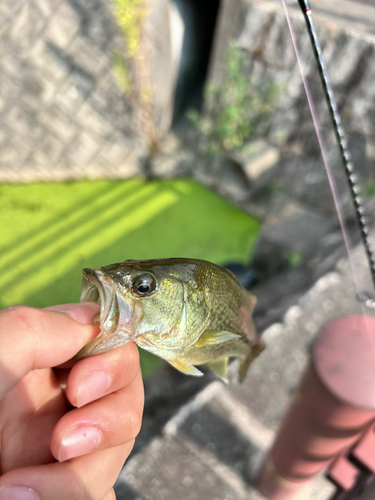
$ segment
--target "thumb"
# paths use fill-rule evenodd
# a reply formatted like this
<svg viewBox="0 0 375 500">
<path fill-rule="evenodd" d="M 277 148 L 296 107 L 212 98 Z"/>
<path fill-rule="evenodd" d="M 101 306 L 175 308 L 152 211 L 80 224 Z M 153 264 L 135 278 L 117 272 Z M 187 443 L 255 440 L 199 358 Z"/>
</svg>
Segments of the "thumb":
<svg viewBox="0 0 375 500">
<path fill-rule="evenodd" d="M 88 303 L 84 304 L 69 304 L 41 310 L 25 306 L 15 306 L 0 311 L 0 401 L 30 370 L 56 366 L 63 363 L 72 357 L 98 333 L 98 327 L 94 327 L 91 323 L 91 319 L 99 309 L 97 304 Z"/>
</svg>

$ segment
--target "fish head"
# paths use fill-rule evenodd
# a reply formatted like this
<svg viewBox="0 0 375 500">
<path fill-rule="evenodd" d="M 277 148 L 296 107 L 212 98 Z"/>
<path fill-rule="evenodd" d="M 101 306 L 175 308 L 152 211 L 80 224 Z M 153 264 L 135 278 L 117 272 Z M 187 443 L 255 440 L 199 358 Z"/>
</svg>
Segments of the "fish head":
<svg viewBox="0 0 375 500">
<path fill-rule="evenodd" d="M 195 309 L 191 310 L 192 301 L 196 305 L 200 293 L 190 268 L 180 264 L 171 265 L 169 261 L 164 264 L 163 260 L 141 261 L 130 260 L 96 269 L 84 269 L 81 297 L 81 302 L 93 301 L 100 304 L 100 317 L 101 333 L 78 353 L 77 358 L 85 357 L 102 352 L 134 340 L 142 347 L 156 353 L 160 349 L 176 349 L 194 343 L 201 333 L 198 327 L 202 325 L 201 313 Z M 204 300 L 200 301 L 204 305 Z"/>
<path fill-rule="evenodd" d="M 117 330 L 121 330 L 125 335 L 131 336 L 131 324 L 134 312 L 134 303 L 121 293 L 115 280 L 107 273 L 102 269 L 93 269 L 85 268 L 83 271 L 83 278 L 80 302 L 95 302 L 100 304 L 100 321 L 102 332 L 108 335 L 115 333 Z"/>
</svg>

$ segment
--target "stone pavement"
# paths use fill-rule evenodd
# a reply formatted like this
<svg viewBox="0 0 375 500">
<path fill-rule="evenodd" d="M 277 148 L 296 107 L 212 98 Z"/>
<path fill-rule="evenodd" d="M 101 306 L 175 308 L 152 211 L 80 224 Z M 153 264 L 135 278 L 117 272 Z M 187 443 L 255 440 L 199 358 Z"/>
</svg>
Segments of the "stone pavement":
<svg viewBox="0 0 375 500">
<path fill-rule="evenodd" d="M 226 386 L 208 374 L 208 384 L 160 426 L 158 432 L 149 432 L 150 417 L 146 415 L 146 425 L 139 437 L 141 444 L 125 465 L 116 484 L 117 500 L 193 500 L 203 498 L 207 500 L 261 500 L 262 496 L 254 489 L 254 481 L 260 465 L 272 442 L 277 427 L 308 360 L 309 347 L 316 333 L 325 322 L 337 316 L 348 314 L 362 314 L 361 307 L 355 298 L 356 290 L 348 258 L 340 258 L 334 268 L 323 276 L 287 310 L 280 321 L 270 324 L 264 331 L 259 330 L 268 347 L 254 362 L 243 384 L 230 384 Z M 300 493 L 299 500 L 327 500 L 335 489 L 323 476 L 316 478 L 309 487 Z M 359 244 L 353 253 L 352 259 L 357 281 L 362 289 L 371 289 L 371 282 L 363 250 Z M 155 380 L 163 384 L 169 370 L 164 367 L 160 378 Z M 369 309 L 365 314 L 375 314 Z"/>
</svg>

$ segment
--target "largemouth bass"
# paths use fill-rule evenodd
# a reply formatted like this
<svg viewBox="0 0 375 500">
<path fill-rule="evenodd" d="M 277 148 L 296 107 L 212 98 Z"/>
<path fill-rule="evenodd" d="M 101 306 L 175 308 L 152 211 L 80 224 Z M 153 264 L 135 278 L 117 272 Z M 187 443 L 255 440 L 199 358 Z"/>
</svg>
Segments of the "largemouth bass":
<svg viewBox="0 0 375 500">
<path fill-rule="evenodd" d="M 223 379 L 227 381 L 227 370 L 228 358 L 236 356 L 239 360 L 239 378 L 243 381 L 251 361 L 266 347 L 256 334 L 252 319 L 252 313 L 256 303 L 256 298 L 243 288 L 236 276 L 228 270 L 206 261 L 193 259 L 174 258 L 137 261 L 129 260 L 96 269 L 84 269 L 80 302 L 95 301 L 102 307 L 96 321 L 100 321 L 101 333 L 77 354 L 77 359 L 97 354 L 133 341 L 140 347 L 164 359 L 178 370 L 188 375 L 201 376 L 202 372 L 195 365 L 206 364 Z"/>
</svg>

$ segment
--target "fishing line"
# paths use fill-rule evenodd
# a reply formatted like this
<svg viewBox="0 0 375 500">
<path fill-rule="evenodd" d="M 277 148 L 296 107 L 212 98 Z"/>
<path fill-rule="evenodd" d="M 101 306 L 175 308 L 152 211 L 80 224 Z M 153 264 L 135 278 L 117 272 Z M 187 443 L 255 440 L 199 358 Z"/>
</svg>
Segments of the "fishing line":
<svg viewBox="0 0 375 500">
<path fill-rule="evenodd" d="M 355 285 L 357 292 L 357 297 L 364 298 L 364 292 L 360 289 L 349 238 L 348 230 L 341 209 L 337 189 L 328 161 L 326 150 L 318 122 L 314 104 L 308 84 L 304 74 L 303 68 L 289 14 L 287 8 L 285 0 L 282 0 L 284 10 L 293 45 L 307 100 L 321 152 L 323 161 L 338 217 Z M 355 194 L 357 201 L 355 205 L 357 217 L 361 217 L 360 229 L 362 238 L 365 244 L 366 253 L 369 258 L 371 274 L 374 286 L 375 284 L 375 261 L 368 240 L 368 231 L 364 217 L 362 203 L 358 195 L 358 187 L 356 183 L 356 179 L 353 175 L 353 167 L 349 153 L 346 148 L 346 144 L 337 111 L 332 92 L 329 86 L 327 75 L 322 61 L 318 65 L 321 76 L 325 81 L 323 85 L 327 99 L 330 103 L 329 105 L 331 117 L 335 122 L 334 124 L 335 132 L 340 144 L 340 149 L 348 179 L 349 185 Z M 365 314 L 363 303 L 371 307 L 372 294 L 368 294 L 367 300 L 360 300 L 360 303 L 364 316 Z M 314 31 L 315 37 L 313 45 L 317 44 L 316 54 L 321 55 L 319 45 L 316 38 L 315 29 Z M 312 26 L 311 12 L 308 6 L 308 10 L 304 13 L 308 18 Z M 300 4 L 304 9 L 308 5 L 306 0 L 298 0 Z M 336 125 L 339 125 L 339 132 L 336 131 Z M 310 38 L 312 36 L 309 29 Z M 366 230 L 364 235 L 363 228 Z"/>
</svg>

